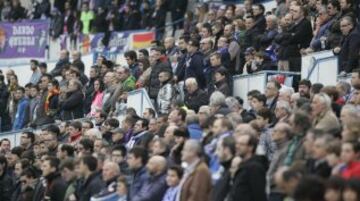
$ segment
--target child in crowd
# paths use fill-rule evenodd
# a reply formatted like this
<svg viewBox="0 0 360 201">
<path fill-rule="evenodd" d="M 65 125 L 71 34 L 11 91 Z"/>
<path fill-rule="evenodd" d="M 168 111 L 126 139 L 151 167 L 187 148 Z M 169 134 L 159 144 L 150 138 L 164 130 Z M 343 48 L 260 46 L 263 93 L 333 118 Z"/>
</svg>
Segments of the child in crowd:
<svg viewBox="0 0 360 201">
<path fill-rule="evenodd" d="M 178 193 L 179 193 L 180 186 L 179 186 L 183 173 L 183 169 L 179 166 L 172 166 L 168 168 L 166 180 L 167 184 L 169 187 L 166 192 L 164 196 L 162 201 L 175 201 Z"/>
</svg>

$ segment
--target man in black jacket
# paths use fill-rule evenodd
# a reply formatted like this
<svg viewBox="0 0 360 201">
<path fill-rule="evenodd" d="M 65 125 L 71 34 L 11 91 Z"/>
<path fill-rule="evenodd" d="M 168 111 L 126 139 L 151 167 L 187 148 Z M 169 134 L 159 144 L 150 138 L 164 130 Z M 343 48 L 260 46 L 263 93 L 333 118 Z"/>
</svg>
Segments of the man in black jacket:
<svg viewBox="0 0 360 201">
<path fill-rule="evenodd" d="M 0 200 L 11 200 L 11 197 L 13 189 L 13 179 L 8 175 L 6 171 L 7 169 L 7 164 L 8 164 L 6 159 L 5 156 L 1 155 L 0 156 Z"/>
<path fill-rule="evenodd" d="M 360 44 L 360 33 L 358 28 L 356 28 L 356 24 L 355 24 L 353 19 L 349 16 L 346 16 L 341 19 L 340 24 L 340 28 L 343 35 L 341 42 L 341 47 L 337 47 L 334 49 L 334 53 L 339 55 L 339 71 L 343 73 L 345 72 L 348 73 L 352 72 L 352 70 L 358 67 L 359 60 Z"/>
<path fill-rule="evenodd" d="M 51 81 L 52 80 L 52 76 L 48 74 L 45 74 L 41 76 L 39 87 L 43 90 L 39 105 L 38 106 L 36 112 L 36 118 L 34 121 L 34 123 L 38 126 L 44 125 L 46 124 L 53 123 L 54 121 L 47 113 L 45 110 L 45 104 L 47 99 L 48 93 L 48 85 Z"/>
<path fill-rule="evenodd" d="M 185 85 L 187 92 L 184 102 L 186 106 L 190 109 L 195 110 L 193 111 L 198 112 L 199 108 L 203 105 L 209 104 L 208 103 L 208 95 L 203 90 L 198 87 L 198 84 L 195 78 L 189 78 L 185 81 Z"/>
<path fill-rule="evenodd" d="M 85 66 L 83 62 L 81 60 L 81 53 L 79 51 L 76 51 L 72 52 L 72 58 L 73 60 L 72 65 L 76 67 L 80 72 L 82 74 L 84 74 Z"/>
<path fill-rule="evenodd" d="M 61 50 L 60 52 L 60 56 L 59 61 L 56 63 L 55 68 L 49 73 L 53 76 L 60 76 L 62 70 L 65 66 L 70 64 L 69 59 L 69 51 L 67 50 Z"/>
<path fill-rule="evenodd" d="M 189 42 L 187 49 L 188 53 L 186 61 L 185 77 L 185 81 L 188 78 L 192 77 L 196 78 L 197 82 L 199 85 L 199 87 L 203 89 L 206 85 L 206 81 L 203 74 L 204 74 L 204 66 L 203 61 L 204 57 L 202 53 L 199 50 L 200 45 L 198 40 L 192 39 Z"/>
<path fill-rule="evenodd" d="M 258 142 L 257 137 L 253 135 L 245 134 L 247 135 L 236 136 L 236 150 L 239 155 L 243 159 L 236 173 L 233 181 L 233 185 L 230 190 L 229 197 L 231 201 L 266 201 L 265 187 L 266 181 L 266 168 L 263 164 L 255 154 L 256 149 Z"/>
<path fill-rule="evenodd" d="M 65 181 L 61 176 L 60 171 L 59 173 L 58 169 L 60 162 L 60 160 L 55 157 L 47 157 L 43 162 L 41 166 L 42 174 L 44 177 L 46 181 L 46 185 L 45 189 L 44 200 L 59 201 L 63 201 L 67 187 L 67 185 Z"/>
<path fill-rule="evenodd" d="M 160 87 L 160 82 L 158 78 L 159 73 L 163 71 L 170 71 L 171 73 L 171 69 L 168 61 L 161 61 L 161 56 L 165 53 L 163 52 L 165 51 L 160 48 L 152 48 L 150 54 L 150 62 L 152 67 L 149 80 L 149 87 L 148 91 L 150 99 L 156 100 Z"/>
<path fill-rule="evenodd" d="M 293 16 L 293 20 L 294 24 L 289 28 L 289 42 L 287 50 L 290 71 L 297 71 L 297 72 L 301 70 L 301 58 L 300 49 L 304 49 L 308 47 L 309 47 L 311 41 L 313 36 L 311 22 L 307 19 L 305 17 L 305 11 L 304 7 L 298 6 L 296 5 L 291 7 L 290 12 L 291 12 Z"/>
<path fill-rule="evenodd" d="M 82 178 L 83 177 L 84 181 L 80 187 L 78 192 L 76 193 L 79 201 L 89 201 L 91 197 L 97 194 L 105 187 L 105 183 L 98 177 L 96 169 L 97 169 L 97 160 L 95 157 L 91 156 L 85 156 L 81 159 L 79 167 Z"/>
<path fill-rule="evenodd" d="M 220 163 L 224 170 L 221 174 L 221 175 L 220 179 L 216 182 L 213 191 L 213 196 L 212 194 L 213 201 L 221 201 L 225 200 L 230 189 L 230 184 L 231 178 L 230 169 L 232 161 L 235 155 L 236 150 L 235 145 L 235 141 L 233 137 L 229 136 L 224 138 L 220 139 L 217 145 L 217 150 L 216 154 L 218 157 Z"/>
</svg>

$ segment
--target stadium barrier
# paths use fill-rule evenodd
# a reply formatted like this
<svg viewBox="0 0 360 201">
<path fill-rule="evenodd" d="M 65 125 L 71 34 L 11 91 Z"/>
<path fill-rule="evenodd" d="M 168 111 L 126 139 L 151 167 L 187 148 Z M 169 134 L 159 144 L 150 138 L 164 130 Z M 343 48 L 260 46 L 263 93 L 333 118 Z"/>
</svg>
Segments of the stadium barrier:
<svg viewBox="0 0 360 201">
<path fill-rule="evenodd" d="M 281 71 L 261 71 L 253 74 L 241 75 L 239 75 L 233 76 L 233 94 L 234 96 L 238 96 L 244 100 L 244 107 L 248 107 L 249 105 L 247 98 L 247 93 L 252 90 L 258 90 L 262 93 L 266 92 L 265 91 L 267 82 L 272 79 L 276 79 L 277 80 L 282 84 L 289 87 L 293 87 L 293 86 L 297 85 L 298 81 L 300 78 L 300 73 L 289 72 Z"/>
<path fill-rule="evenodd" d="M 337 74 L 338 76 L 338 60 L 337 56 L 335 56 L 331 50 L 327 51 L 324 51 L 312 53 L 304 56 L 302 58 L 301 79 L 308 79 L 313 83 L 321 83 L 325 85 L 336 85 L 338 79 Z"/>
</svg>

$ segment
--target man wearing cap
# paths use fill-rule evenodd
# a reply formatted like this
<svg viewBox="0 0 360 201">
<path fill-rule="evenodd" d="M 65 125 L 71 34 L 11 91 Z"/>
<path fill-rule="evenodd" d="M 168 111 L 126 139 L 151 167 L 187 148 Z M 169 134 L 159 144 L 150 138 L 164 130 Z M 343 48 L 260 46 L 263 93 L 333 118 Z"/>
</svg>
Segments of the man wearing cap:
<svg viewBox="0 0 360 201">
<path fill-rule="evenodd" d="M 186 61 L 185 76 L 185 80 L 188 78 L 192 77 L 196 78 L 200 88 L 204 88 L 206 84 L 206 82 L 203 75 L 204 69 L 203 60 L 204 56 L 203 55 L 199 50 L 199 45 L 200 47 L 199 41 L 195 40 L 196 39 L 192 39 L 189 41 L 188 48 L 187 46 L 188 53 Z"/>
</svg>

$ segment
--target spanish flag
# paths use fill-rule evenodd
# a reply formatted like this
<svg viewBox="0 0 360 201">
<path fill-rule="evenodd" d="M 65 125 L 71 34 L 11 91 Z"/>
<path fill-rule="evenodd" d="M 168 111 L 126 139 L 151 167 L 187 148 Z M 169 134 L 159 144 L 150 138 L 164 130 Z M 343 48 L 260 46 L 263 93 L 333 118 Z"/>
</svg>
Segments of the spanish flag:
<svg viewBox="0 0 360 201">
<path fill-rule="evenodd" d="M 151 43 L 151 41 L 155 40 L 155 33 L 153 32 L 143 32 L 139 33 L 134 33 L 133 36 L 133 48 L 136 49 L 145 48 L 150 47 Z"/>
</svg>

